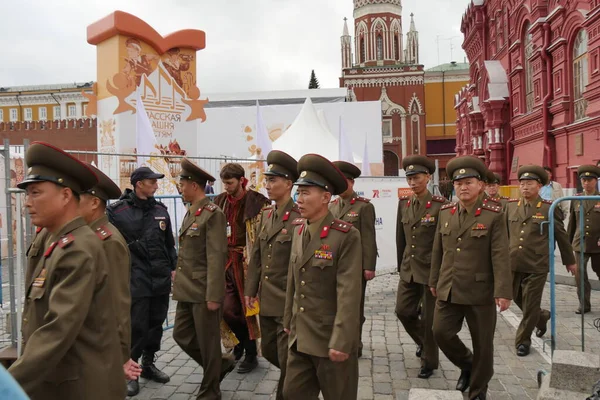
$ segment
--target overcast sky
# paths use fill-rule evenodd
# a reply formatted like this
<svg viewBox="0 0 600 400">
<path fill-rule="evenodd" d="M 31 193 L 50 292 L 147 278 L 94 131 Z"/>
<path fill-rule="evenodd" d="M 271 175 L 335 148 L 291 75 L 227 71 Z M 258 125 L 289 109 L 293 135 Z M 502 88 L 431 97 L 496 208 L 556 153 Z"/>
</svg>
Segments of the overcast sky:
<svg viewBox="0 0 600 400">
<path fill-rule="evenodd" d="M 353 34 L 353 0 L 100 0 L 20 0 L 7 5 L 2 1 L 2 22 L 0 26 L 0 87 L 90 81 L 96 79 L 96 48 L 86 42 L 86 26 L 118 9 L 131 13 L 146 21 L 163 35 L 179 29 L 200 29 L 206 32 L 206 48 L 198 54 L 198 85 L 204 93 L 300 89 L 307 88 L 311 70 L 314 69 L 322 87 L 327 88 L 338 87 L 341 64 L 340 45 L 344 16 L 349 19 L 350 34 Z M 439 44 L 439 62 L 451 62 L 450 43 L 454 46 L 453 59 L 462 63 L 464 56 L 460 24 L 468 0 L 403 0 L 403 29 L 405 34 L 409 29 L 411 12 L 415 14 L 415 21 L 420 37 L 420 61 L 427 69 L 438 64 L 437 36 L 443 39 Z"/>
</svg>

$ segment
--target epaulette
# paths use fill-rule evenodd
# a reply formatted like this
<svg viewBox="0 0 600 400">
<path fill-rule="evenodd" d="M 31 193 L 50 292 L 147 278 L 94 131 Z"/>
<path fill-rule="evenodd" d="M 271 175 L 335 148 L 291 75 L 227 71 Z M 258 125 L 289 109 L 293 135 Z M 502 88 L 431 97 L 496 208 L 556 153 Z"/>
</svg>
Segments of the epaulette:
<svg viewBox="0 0 600 400">
<path fill-rule="evenodd" d="M 510 199 L 509 197 L 508 202 L 511 203 L 519 201 L 519 199 L 511 198 Z"/>
<path fill-rule="evenodd" d="M 329 203 L 332 204 L 337 204 L 339 202 L 339 198 L 337 198 L 333 200 Z"/>
<path fill-rule="evenodd" d="M 75 238 L 72 234 L 68 234 L 60 238 L 57 245 L 61 248 L 64 248 L 71 244 L 75 239 Z"/>
<path fill-rule="evenodd" d="M 108 206 L 109 208 L 114 209 L 115 209 L 120 206 L 124 203 L 124 200 L 119 200 L 115 202 L 111 202 Z"/>
<path fill-rule="evenodd" d="M 406 196 L 401 196 L 399 199 L 400 201 L 405 200 L 409 200 L 410 196 L 408 196 L 404 195 Z"/>
<path fill-rule="evenodd" d="M 367 203 L 369 203 L 371 200 L 367 198 L 361 197 L 357 197 L 356 200 Z"/>
<path fill-rule="evenodd" d="M 510 200 L 510 198 L 505 196 L 501 196 L 500 199 L 505 200 Z"/>
<path fill-rule="evenodd" d="M 294 204 L 291 210 L 292 212 L 296 212 L 296 213 L 300 214 L 300 210 L 298 206 L 296 205 L 298 204 Z"/>
<path fill-rule="evenodd" d="M 445 198 L 441 196 L 432 196 L 432 201 L 443 203 L 447 202 L 446 201 L 446 198 Z"/>
<path fill-rule="evenodd" d="M 271 210 L 274 208 L 272 207 L 274 206 L 271 205 L 263 207 L 261 211 L 266 211 Z"/>
<path fill-rule="evenodd" d="M 108 238 L 112 235 L 112 233 L 109 229 L 104 226 L 100 226 L 102 227 L 98 227 L 95 231 L 96 235 L 102 240 L 106 240 Z"/>
<path fill-rule="evenodd" d="M 349 232 L 353 225 L 350 223 L 340 220 L 336 219 L 331 223 L 331 228 L 345 233 Z"/>
<path fill-rule="evenodd" d="M 35 233 L 38 234 L 40 233 L 43 228 L 39 226 L 37 227 L 36 228 Z"/>
<path fill-rule="evenodd" d="M 451 208 L 456 206 L 456 203 L 450 203 L 443 205 L 441 208 L 441 210 L 443 210 Z"/>
<path fill-rule="evenodd" d="M 213 212 L 219 207 L 215 204 L 213 203 L 209 203 L 203 207 L 205 209 L 209 211 Z"/>
<path fill-rule="evenodd" d="M 552 204 L 554 202 L 550 200 L 542 200 L 542 203 L 548 204 Z"/>
<path fill-rule="evenodd" d="M 302 225 L 305 221 L 305 219 L 303 218 L 297 218 L 292 221 L 293 226 L 294 225 Z"/>
<path fill-rule="evenodd" d="M 489 210 L 497 213 L 501 211 L 502 211 L 502 207 L 499 207 L 488 204 L 484 204 L 480 207 L 483 209 Z"/>
</svg>

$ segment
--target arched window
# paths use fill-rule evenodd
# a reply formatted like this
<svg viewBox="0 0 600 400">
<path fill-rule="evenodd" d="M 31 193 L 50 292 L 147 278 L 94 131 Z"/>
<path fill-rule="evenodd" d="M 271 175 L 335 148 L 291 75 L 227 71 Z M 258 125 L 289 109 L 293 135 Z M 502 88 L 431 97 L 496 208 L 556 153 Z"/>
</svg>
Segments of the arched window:
<svg viewBox="0 0 600 400">
<path fill-rule="evenodd" d="M 400 60 L 399 51 L 399 42 L 398 35 L 399 34 L 395 33 L 394 38 L 394 60 Z"/>
<path fill-rule="evenodd" d="M 588 78 L 588 36 L 586 31 L 582 29 L 579 32 L 574 43 L 573 52 L 573 68 L 574 84 L 573 88 L 574 114 L 575 121 L 582 119 L 585 117 L 587 106 L 587 102 L 583 97 L 583 93 L 589 81 Z"/>
<path fill-rule="evenodd" d="M 376 52 L 377 60 L 383 60 L 383 39 L 381 35 L 378 35 L 376 39 Z"/>
<path fill-rule="evenodd" d="M 525 76 L 525 88 L 526 108 L 526 112 L 532 111 L 534 103 L 533 70 L 533 66 L 529 58 L 533 55 L 533 47 L 534 47 L 531 33 L 529 33 L 530 25 L 528 24 L 525 29 L 524 34 L 524 54 Z"/>
<path fill-rule="evenodd" d="M 361 58 L 360 63 L 365 63 L 366 59 L 365 38 L 364 40 L 364 37 L 361 37 L 360 42 L 360 56 Z"/>
</svg>

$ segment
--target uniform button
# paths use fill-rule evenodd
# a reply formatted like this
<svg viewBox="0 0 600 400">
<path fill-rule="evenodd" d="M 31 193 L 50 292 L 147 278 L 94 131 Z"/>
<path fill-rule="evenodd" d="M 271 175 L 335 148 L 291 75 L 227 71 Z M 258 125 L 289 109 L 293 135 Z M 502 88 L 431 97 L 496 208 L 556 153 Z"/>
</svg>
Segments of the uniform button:
<svg viewBox="0 0 600 400">
<path fill-rule="evenodd" d="M 183 268 L 179 267 L 178 266 L 178 270 L 181 270 Z"/>
<path fill-rule="evenodd" d="M 306 272 L 305 268 L 301 268 L 301 272 Z"/>
<path fill-rule="evenodd" d="M 410 256 L 413 258 L 416 256 L 414 254 Z"/>
<path fill-rule="evenodd" d="M 525 226 L 526 224 L 524 221 L 522 225 Z"/>
<path fill-rule="evenodd" d="M 587 226 L 586 225 L 586 229 L 589 229 L 591 227 Z"/>
<path fill-rule="evenodd" d="M 525 239 L 521 237 L 520 240 L 521 241 L 523 241 Z"/>
<path fill-rule="evenodd" d="M 417 247 L 415 245 L 411 245 L 412 249 L 413 248 Z"/>
<path fill-rule="evenodd" d="M 272 248 L 272 244 L 269 244 L 269 248 Z"/>
<path fill-rule="evenodd" d="M 26 323 L 28 322 L 28 319 L 27 318 L 23 318 L 23 322 Z"/>
<path fill-rule="evenodd" d="M 268 255 L 269 260 L 271 257 L 271 255 Z"/>
<path fill-rule="evenodd" d="M 456 251 L 459 252 L 462 250 L 459 248 L 457 248 Z"/>
<path fill-rule="evenodd" d="M 524 247 L 520 246 L 519 245 L 519 249 L 522 249 Z"/>
<path fill-rule="evenodd" d="M 301 311 L 299 312 L 304 312 L 304 308 L 302 307 L 301 306 L 299 310 Z"/>
<path fill-rule="evenodd" d="M 265 266 L 266 269 L 270 269 L 269 268 L 268 264 L 267 266 Z"/>
<path fill-rule="evenodd" d="M 521 234 L 524 234 L 526 232 L 523 230 L 522 229 Z"/>
<path fill-rule="evenodd" d="M 267 276 L 265 276 L 265 280 L 269 280 L 269 277 Z"/>
<path fill-rule="evenodd" d="M 413 235 L 412 238 L 415 239 L 417 237 Z"/>
<path fill-rule="evenodd" d="M 586 222 L 590 222 L 589 219 L 586 219 Z"/>
<path fill-rule="evenodd" d="M 300 295 L 301 299 L 304 299 L 306 297 L 304 296 L 306 295 L 302 294 Z"/>
<path fill-rule="evenodd" d="M 413 226 L 412 229 L 415 230 L 417 228 Z"/>
<path fill-rule="evenodd" d="M 301 286 L 305 286 L 305 281 L 301 281 Z"/>
<path fill-rule="evenodd" d="M 458 241 L 461 242 L 462 240 L 462 238 L 458 238 Z"/>
</svg>

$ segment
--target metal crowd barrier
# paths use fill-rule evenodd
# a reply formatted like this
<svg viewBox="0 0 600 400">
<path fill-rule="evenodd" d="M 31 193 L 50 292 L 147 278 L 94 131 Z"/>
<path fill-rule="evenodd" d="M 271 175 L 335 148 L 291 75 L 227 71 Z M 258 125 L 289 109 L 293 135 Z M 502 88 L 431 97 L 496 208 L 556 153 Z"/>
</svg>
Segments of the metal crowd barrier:
<svg viewBox="0 0 600 400">
<path fill-rule="evenodd" d="M 549 223 L 549 241 L 550 281 L 551 323 L 551 355 L 553 355 L 556 345 L 556 296 L 555 289 L 556 285 L 555 278 L 555 261 L 554 257 L 555 245 L 555 236 L 554 231 L 556 222 L 554 218 L 554 212 L 559 203 L 565 201 L 577 201 L 582 202 L 588 200 L 600 202 L 600 196 L 567 196 L 555 200 L 552 204 L 549 211 L 549 221 L 542 223 L 541 229 L 543 229 L 543 224 Z M 585 239 L 584 211 L 584 207 L 579 207 L 580 243 L 580 259 L 577 268 L 582 268 L 579 274 L 580 284 L 580 299 L 583 301 L 585 293 L 584 282 L 585 273 L 584 272 L 587 267 L 584 263 L 585 251 Z M 585 313 L 581 312 L 581 350 L 585 352 L 585 337 L 584 333 L 585 329 Z"/>
</svg>

